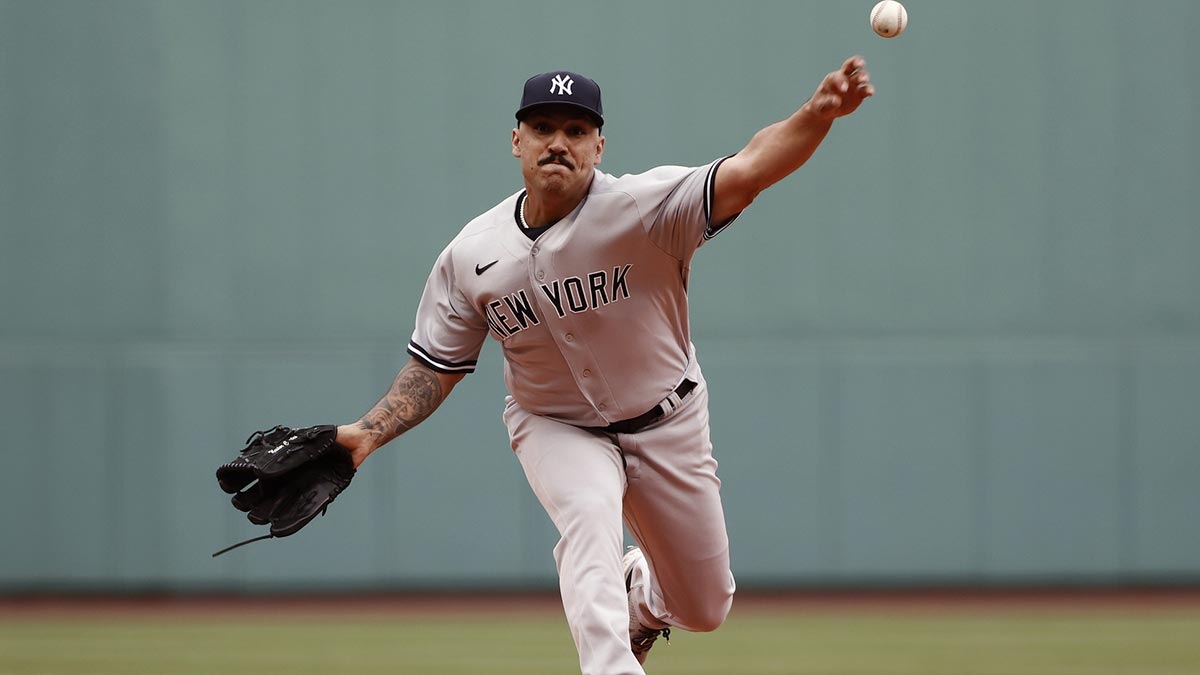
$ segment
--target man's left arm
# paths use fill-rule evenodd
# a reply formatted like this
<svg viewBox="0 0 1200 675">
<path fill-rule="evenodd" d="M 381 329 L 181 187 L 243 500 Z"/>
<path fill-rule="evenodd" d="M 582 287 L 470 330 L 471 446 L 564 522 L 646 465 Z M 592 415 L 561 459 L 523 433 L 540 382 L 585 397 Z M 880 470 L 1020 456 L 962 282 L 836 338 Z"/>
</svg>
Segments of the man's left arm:
<svg viewBox="0 0 1200 675">
<path fill-rule="evenodd" d="M 874 94 L 864 59 L 858 55 L 846 60 L 839 69 L 826 75 L 810 99 L 788 118 L 766 127 L 755 134 L 743 149 L 723 162 L 718 168 L 713 187 L 713 201 L 710 219 L 711 224 L 723 223 L 741 212 L 764 190 L 794 172 L 809 159 L 826 136 L 836 118 L 852 114 L 866 98 Z"/>
</svg>

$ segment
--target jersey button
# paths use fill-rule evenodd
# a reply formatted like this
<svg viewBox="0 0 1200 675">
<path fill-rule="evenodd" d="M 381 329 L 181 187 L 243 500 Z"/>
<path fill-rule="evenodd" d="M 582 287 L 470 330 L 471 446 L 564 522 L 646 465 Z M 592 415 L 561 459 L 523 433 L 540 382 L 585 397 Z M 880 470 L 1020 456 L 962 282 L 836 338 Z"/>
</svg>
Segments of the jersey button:
<svg viewBox="0 0 1200 675">
<path fill-rule="evenodd" d="M 538 255 L 539 251 L 540 251 L 539 247 L 535 246 L 531 248 L 531 255 L 535 256 Z"/>
<path fill-rule="evenodd" d="M 545 275 L 544 271 L 538 271 L 536 274 L 536 278 L 540 281 L 544 279 Z"/>
<path fill-rule="evenodd" d="M 573 342 L 574 341 L 574 337 L 572 333 L 566 333 L 564 337 L 565 341 L 569 342 Z"/>
<path fill-rule="evenodd" d="M 601 403 L 597 407 L 599 411 L 605 411 L 607 408 L 606 404 Z"/>
<path fill-rule="evenodd" d="M 585 378 L 589 378 L 591 376 L 591 372 L 590 369 L 584 369 L 582 372 L 582 376 Z"/>
</svg>

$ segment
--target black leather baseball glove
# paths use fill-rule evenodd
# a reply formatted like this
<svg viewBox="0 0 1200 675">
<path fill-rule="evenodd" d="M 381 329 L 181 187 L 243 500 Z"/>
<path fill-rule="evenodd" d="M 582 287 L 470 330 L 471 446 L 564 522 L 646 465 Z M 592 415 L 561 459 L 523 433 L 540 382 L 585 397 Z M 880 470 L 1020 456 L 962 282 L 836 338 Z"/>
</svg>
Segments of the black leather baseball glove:
<svg viewBox="0 0 1200 675">
<path fill-rule="evenodd" d="M 331 424 L 295 429 L 279 426 L 252 434 L 237 458 L 219 467 L 215 474 L 221 489 L 233 496 L 231 500 L 234 507 L 247 514 L 248 521 L 257 525 L 271 525 L 269 534 L 244 541 L 214 553 L 215 557 L 245 544 L 274 537 L 286 537 L 299 531 L 318 515 L 322 515 L 337 496 L 348 487 L 356 472 L 349 450 L 335 442 L 337 428 Z"/>
</svg>

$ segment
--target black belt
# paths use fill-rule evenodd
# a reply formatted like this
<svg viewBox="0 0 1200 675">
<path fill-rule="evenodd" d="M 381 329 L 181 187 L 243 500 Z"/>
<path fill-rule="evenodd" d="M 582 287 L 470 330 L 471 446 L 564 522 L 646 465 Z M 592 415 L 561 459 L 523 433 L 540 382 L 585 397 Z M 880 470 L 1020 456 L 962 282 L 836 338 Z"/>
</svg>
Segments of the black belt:
<svg viewBox="0 0 1200 675">
<path fill-rule="evenodd" d="M 626 434 L 636 433 L 664 416 L 666 412 L 661 402 L 648 411 L 636 417 L 612 423 L 603 427 L 591 427 L 591 428 L 609 433 Z M 696 387 L 697 383 L 685 378 L 673 392 L 678 398 L 682 399 Z"/>
</svg>

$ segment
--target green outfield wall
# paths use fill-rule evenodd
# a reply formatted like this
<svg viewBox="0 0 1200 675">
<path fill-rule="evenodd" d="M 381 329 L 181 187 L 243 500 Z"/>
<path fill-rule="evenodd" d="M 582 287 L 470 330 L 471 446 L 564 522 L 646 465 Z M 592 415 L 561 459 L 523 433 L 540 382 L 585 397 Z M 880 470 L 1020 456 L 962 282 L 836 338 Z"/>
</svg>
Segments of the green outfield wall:
<svg viewBox="0 0 1200 675">
<path fill-rule="evenodd" d="M 0 501 L 0 590 L 243 590 L 275 580 L 283 588 L 553 587 L 555 533 L 525 483 L 499 418 L 504 393 L 496 344 L 433 419 L 369 459 L 350 492 L 304 534 L 210 559 L 210 552 L 255 533 L 219 492 L 212 473 L 259 427 L 353 421 L 380 397 L 401 364 L 423 282 L 438 252 L 468 219 L 521 188 L 509 138 L 522 81 L 535 72 L 565 67 L 592 75 L 604 87 L 607 143 L 602 168 L 620 175 L 662 164 L 697 165 L 738 150 L 758 128 L 789 115 L 846 56 L 864 54 L 879 94 L 836 127 L 810 164 L 761 196 L 739 221 L 696 254 L 691 291 L 694 340 L 711 387 L 713 431 L 740 585 L 1171 583 L 1200 580 L 1200 40 L 1200 2 L 1088 0 L 981 2 L 910 0 L 908 32 L 888 41 L 869 31 L 870 0 L 523 2 L 0 0 Z"/>
</svg>

